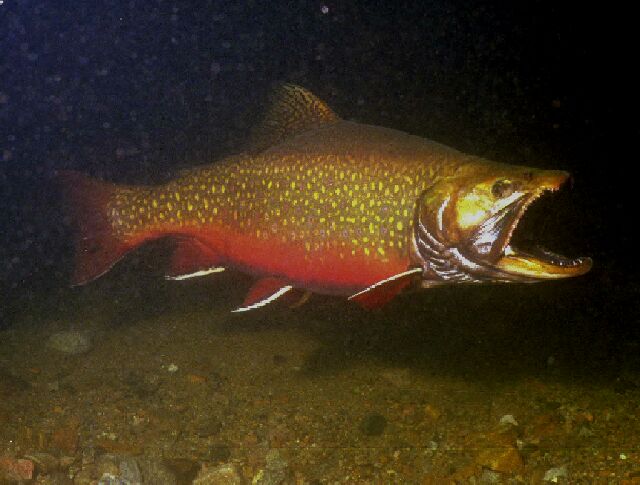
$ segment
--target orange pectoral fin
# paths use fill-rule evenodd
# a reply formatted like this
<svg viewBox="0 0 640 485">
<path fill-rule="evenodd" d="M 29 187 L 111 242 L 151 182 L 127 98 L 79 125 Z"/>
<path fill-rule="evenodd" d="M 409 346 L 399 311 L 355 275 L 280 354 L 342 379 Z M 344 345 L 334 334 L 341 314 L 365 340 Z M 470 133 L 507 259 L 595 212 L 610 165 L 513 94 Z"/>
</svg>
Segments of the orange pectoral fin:
<svg viewBox="0 0 640 485">
<path fill-rule="evenodd" d="M 412 282 L 416 275 L 422 272 L 422 268 L 416 268 L 397 274 L 380 281 L 349 297 L 348 299 L 356 302 L 366 309 L 372 309 L 381 307 L 391 300 Z"/>
<path fill-rule="evenodd" d="M 232 311 L 235 312 L 243 312 L 260 308 L 279 298 L 294 288 L 286 282 L 278 278 L 272 277 L 266 277 L 260 279 L 254 283 L 244 301 L 242 306 Z"/>
<path fill-rule="evenodd" d="M 220 266 L 221 260 L 216 251 L 194 238 L 181 238 L 176 241 L 176 245 L 171 258 L 171 267 L 169 273 L 164 278 L 174 280 L 183 280 L 207 275 L 213 273 L 224 271 L 225 268 Z"/>
</svg>

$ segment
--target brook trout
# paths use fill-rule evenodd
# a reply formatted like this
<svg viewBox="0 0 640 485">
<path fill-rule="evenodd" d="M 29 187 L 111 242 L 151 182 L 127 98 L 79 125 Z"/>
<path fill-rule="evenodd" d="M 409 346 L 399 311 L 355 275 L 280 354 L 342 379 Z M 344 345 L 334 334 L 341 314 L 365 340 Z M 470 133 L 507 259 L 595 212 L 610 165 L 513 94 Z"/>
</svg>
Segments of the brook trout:
<svg viewBox="0 0 640 485">
<path fill-rule="evenodd" d="M 511 236 L 528 206 L 545 192 L 557 190 L 568 177 L 568 173 L 498 163 L 472 156 L 435 142 L 391 129 L 342 120 L 322 101 L 300 86 L 286 85 L 278 90 L 263 122 L 255 131 L 253 150 L 187 171 L 165 185 L 140 187 L 111 185 L 68 170 L 60 173 L 76 228 L 77 261 L 72 283 L 80 286 L 100 276 L 131 250 L 156 238 L 171 238 L 175 243 L 167 279 L 179 280 L 202 276 L 229 268 L 254 275 L 257 280 L 237 312 L 260 308 L 286 294 L 307 296 L 311 293 L 344 295 L 368 308 L 380 306 L 405 289 L 456 283 L 531 282 L 582 275 L 591 269 L 591 258 L 571 259 L 545 251 L 525 252 L 510 245 Z"/>
</svg>

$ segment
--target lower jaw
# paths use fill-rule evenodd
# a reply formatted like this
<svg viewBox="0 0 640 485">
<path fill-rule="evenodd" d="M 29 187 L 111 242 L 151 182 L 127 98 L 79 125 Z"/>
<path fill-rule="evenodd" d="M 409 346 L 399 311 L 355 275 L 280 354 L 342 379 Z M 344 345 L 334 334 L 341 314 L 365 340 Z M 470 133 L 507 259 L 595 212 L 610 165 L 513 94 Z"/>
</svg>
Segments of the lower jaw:
<svg viewBox="0 0 640 485">
<path fill-rule="evenodd" d="M 570 259 L 544 251 L 542 252 L 549 258 L 542 258 L 526 252 L 521 252 L 508 246 L 502 257 L 496 262 L 494 266 L 501 271 L 522 279 L 534 281 L 552 279 L 559 279 L 579 276 L 588 272 L 592 266 L 592 262 L 590 258 L 582 258 Z"/>
</svg>

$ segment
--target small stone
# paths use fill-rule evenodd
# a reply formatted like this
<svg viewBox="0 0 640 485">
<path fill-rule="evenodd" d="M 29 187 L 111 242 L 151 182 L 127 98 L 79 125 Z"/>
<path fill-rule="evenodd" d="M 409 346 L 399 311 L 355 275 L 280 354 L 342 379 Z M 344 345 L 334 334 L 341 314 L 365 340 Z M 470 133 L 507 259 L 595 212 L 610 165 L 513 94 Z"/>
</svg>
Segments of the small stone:
<svg viewBox="0 0 640 485">
<path fill-rule="evenodd" d="M 47 343 L 48 347 L 57 351 L 71 355 L 78 355 L 88 352 L 92 347 L 92 342 L 89 332 L 83 331 L 66 331 L 64 332 L 58 332 L 51 335 Z"/>
<path fill-rule="evenodd" d="M 560 478 L 567 478 L 567 474 L 568 475 L 566 466 L 559 466 L 561 467 L 556 467 L 548 469 L 545 473 L 543 479 L 545 481 L 554 483 L 558 483 Z"/>
<path fill-rule="evenodd" d="M 74 485 L 89 485 L 96 482 L 92 475 L 92 470 L 89 468 L 83 469 L 78 471 L 73 477 L 73 481 Z"/>
<path fill-rule="evenodd" d="M 280 452 L 276 449 L 271 449 L 266 456 L 266 466 L 264 470 L 261 469 L 260 476 L 255 476 L 252 483 L 256 485 L 280 485 L 285 483 L 289 483 L 290 475 L 288 468 L 288 463 L 281 457 Z"/>
<path fill-rule="evenodd" d="M 242 480 L 239 474 L 233 465 L 229 464 L 225 464 L 210 468 L 204 466 L 200 471 L 192 483 L 195 485 L 241 485 Z"/>
<path fill-rule="evenodd" d="M 95 449 L 94 447 L 86 447 L 82 449 L 82 454 L 81 461 L 82 465 L 86 465 L 95 463 L 96 454 Z"/>
<path fill-rule="evenodd" d="M 499 423 L 502 426 L 512 425 L 517 427 L 519 425 L 514 416 L 510 414 L 506 414 L 501 417 Z"/>
<path fill-rule="evenodd" d="M 118 460 L 116 455 L 111 454 L 107 453 L 107 454 L 102 455 L 97 459 L 96 466 L 97 474 L 102 477 L 107 475 L 116 476 L 120 473 L 120 468 L 117 462 Z"/>
<path fill-rule="evenodd" d="M 522 457 L 517 449 L 514 447 L 508 446 L 510 447 L 493 447 L 483 450 L 476 458 L 476 463 L 493 471 L 503 473 L 514 473 L 519 471 L 523 468 L 524 464 Z"/>
<path fill-rule="evenodd" d="M 428 404 L 423 407 L 425 420 L 426 421 L 434 422 L 438 420 L 442 414 L 442 411 L 430 404 Z"/>
<path fill-rule="evenodd" d="M 77 459 L 73 456 L 61 456 L 59 460 L 59 464 L 61 469 L 65 470 L 69 468 L 76 460 Z"/>
<path fill-rule="evenodd" d="M 46 385 L 47 390 L 51 392 L 55 392 L 59 391 L 59 381 L 55 380 L 55 381 L 48 382 Z"/>
<path fill-rule="evenodd" d="M 502 482 L 501 474 L 495 471 L 487 469 L 484 469 L 481 475 L 479 480 L 480 484 L 484 485 L 491 484 L 497 484 Z"/>
<path fill-rule="evenodd" d="M 200 375 L 196 374 L 188 374 L 186 377 L 188 382 L 192 384 L 203 384 L 207 382 L 207 377 L 205 376 Z"/>
<path fill-rule="evenodd" d="M 365 435 L 370 436 L 377 436 L 381 435 L 386 427 L 387 421 L 385 417 L 379 414 L 370 414 L 363 419 L 360 424 L 360 429 Z"/>
<path fill-rule="evenodd" d="M 119 476 L 108 473 L 104 473 L 101 477 L 98 482 L 98 485 L 125 485 L 123 484 L 129 485 L 128 483 L 123 481 Z"/>
</svg>

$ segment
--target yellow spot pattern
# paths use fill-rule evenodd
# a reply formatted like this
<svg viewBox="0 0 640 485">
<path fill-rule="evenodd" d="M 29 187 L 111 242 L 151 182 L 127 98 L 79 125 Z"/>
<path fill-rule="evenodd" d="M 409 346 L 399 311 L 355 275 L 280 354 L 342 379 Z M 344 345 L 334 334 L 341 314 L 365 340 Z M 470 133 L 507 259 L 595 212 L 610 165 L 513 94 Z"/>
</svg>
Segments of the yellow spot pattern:
<svg viewBox="0 0 640 485">
<path fill-rule="evenodd" d="M 417 198 L 430 183 L 429 167 L 424 164 L 405 165 L 371 158 L 357 161 L 349 157 L 329 156 L 315 157 L 299 155 L 279 156 L 234 157 L 203 168 L 195 169 L 163 186 L 118 190 L 109 206 L 113 226 L 119 236 L 126 238 L 145 231 L 195 231 L 210 223 L 235 232 L 242 232 L 256 239 L 300 246 L 312 257 L 316 251 L 335 250 L 341 258 L 358 255 L 384 260 L 393 256 L 406 256 L 409 249 L 408 239 L 411 235 L 412 219 Z"/>
</svg>

